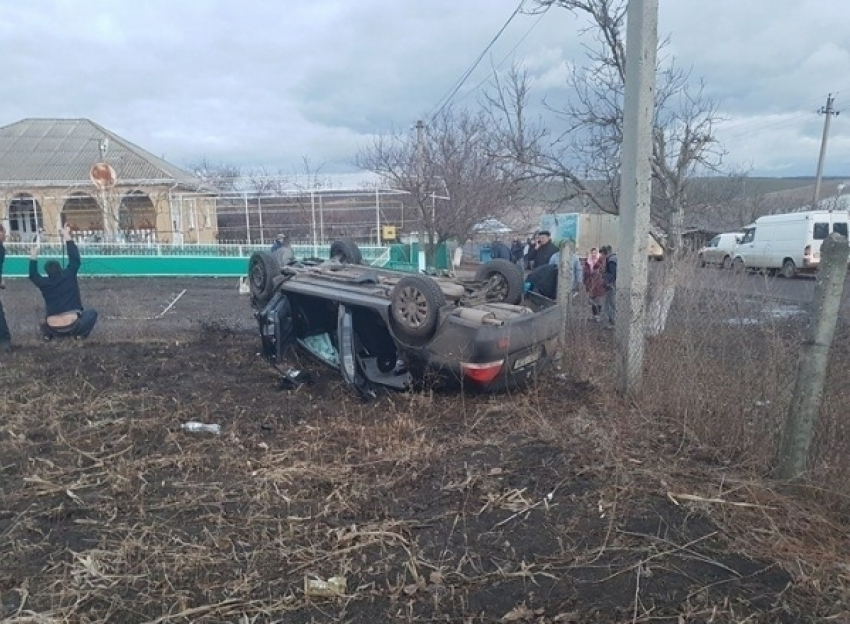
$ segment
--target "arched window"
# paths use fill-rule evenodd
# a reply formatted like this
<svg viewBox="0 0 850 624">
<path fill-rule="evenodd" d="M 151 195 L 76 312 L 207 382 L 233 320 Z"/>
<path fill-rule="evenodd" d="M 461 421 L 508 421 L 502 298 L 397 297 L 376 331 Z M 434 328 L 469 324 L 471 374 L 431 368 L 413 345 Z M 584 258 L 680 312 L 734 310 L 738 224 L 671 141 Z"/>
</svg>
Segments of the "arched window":
<svg viewBox="0 0 850 624">
<path fill-rule="evenodd" d="M 24 193 L 15 196 L 9 203 L 8 207 L 9 229 L 9 241 L 33 242 L 39 231 L 44 228 L 42 212 L 40 204 L 33 196 Z"/>
<path fill-rule="evenodd" d="M 156 227 L 156 212 L 153 202 L 147 194 L 137 189 L 124 195 L 119 206 L 119 228 L 129 240 L 137 237 L 142 238 L 153 233 Z"/>
<path fill-rule="evenodd" d="M 62 220 L 64 224 L 69 225 L 72 231 L 85 235 L 98 234 L 102 233 L 104 229 L 103 222 L 103 215 L 101 207 L 95 198 L 85 192 L 74 193 L 65 200 L 62 210 Z"/>
</svg>

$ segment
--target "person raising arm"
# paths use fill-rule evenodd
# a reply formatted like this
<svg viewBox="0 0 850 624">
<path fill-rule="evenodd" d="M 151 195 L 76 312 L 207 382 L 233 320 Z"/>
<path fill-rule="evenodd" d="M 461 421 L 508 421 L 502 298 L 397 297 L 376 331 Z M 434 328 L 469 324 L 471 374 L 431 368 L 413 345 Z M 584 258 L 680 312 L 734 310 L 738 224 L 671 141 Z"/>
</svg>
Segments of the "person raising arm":
<svg viewBox="0 0 850 624">
<path fill-rule="evenodd" d="M 31 249 L 29 265 L 29 278 L 39 289 L 44 299 L 46 310 L 46 317 L 41 326 L 42 335 L 45 340 L 63 336 L 72 336 L 76 338 L 87 338 L 97 322 L 97 310 L 83 308 L 77 276 L 81 263 L 80 253 L 71 235 L 70 227 L 66 225 L 62 231 L 63 242 L 66 247 L 69 261 L 68 266 L 63 269 L 57 260 L 48 260 L 44 265 L 45 277 L 39 273 L 37 260 L 39 252 L 39 244 L 34 245 Z"/>
</svg>

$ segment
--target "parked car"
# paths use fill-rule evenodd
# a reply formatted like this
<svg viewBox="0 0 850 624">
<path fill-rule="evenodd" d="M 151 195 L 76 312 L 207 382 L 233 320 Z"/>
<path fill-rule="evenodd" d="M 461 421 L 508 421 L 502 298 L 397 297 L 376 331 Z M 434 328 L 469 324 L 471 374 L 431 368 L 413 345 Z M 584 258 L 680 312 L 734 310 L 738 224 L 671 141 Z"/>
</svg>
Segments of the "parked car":
<svg viewBox="0 0 850 624">
<path fill-rule="evenodd" d="M 848 233 L 848 213 L 844 211 L 815 210 L 784 214 L 769 215 L 758 218 L 755 223 L 744 228 L 742 240 L 736 248 L 732 267 L 737 271 L 758 270 L 773 273 L 777 271 L 786 278 L 794 277 L 798 273 L 815 273 L 819 265 L 821 244 L 829 234 L 836 233 L 846 237 Z"/>
<path fill-rule="evenodd" d="M 720 234 L 711 239 L 706 245 L 699 250 L 698 254 L 700 266 L 713 265 L 718 265 L 725 269 L 731 268 L 734 257 L 735 250 L 742 237 L 741 232 L 730 232 Z"/>
<path fill-rule="evenodd" d="M 334 241 L 329 260 L 308 259 L 280 264 L 272 253 L 255 252 L 249 260 L 248 279 L 255 316 L 258 321 L 264 354 L 274 365 L 282 365 L 290 348 L 295 348 L 340 371 L 344 379 L 363 393 L 371 393 L 374 384 L 399 389 L 412 388 L 429 379 L 438 384 L 450 383 L 481 391 L 495 391 L 528 384 L 553 356 L 562 316 L 557 303 L 537 294 L 525 293 L 522 269 L 507 260 L 496 259 L 481 265 L 472 280 L 405 273 L 361 265 L 361 253 L 353 241 Z"/>
</svg>

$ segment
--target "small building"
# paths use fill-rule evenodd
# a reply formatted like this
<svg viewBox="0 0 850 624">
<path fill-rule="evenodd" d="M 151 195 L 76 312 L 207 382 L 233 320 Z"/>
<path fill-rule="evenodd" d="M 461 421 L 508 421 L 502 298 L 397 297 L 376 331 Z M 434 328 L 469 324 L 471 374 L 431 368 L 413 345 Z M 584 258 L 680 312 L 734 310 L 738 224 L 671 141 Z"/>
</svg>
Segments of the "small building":
<svg viewBox="0 0 850 624">
<path fill-rule="evenodd" d="M 152 241 L 177 244 L 216 242 L 217 222 L 215 192 L 205 188 L 200 179 L 154 155 L 87 119 L 26 119 L 0 128 L 0 219 L 6 227 L 10 241 L 30 242 L 39 234 L 56 236 L 64 224 L 68 224 L 78 239 L 110 241 Z"/>
</svg>

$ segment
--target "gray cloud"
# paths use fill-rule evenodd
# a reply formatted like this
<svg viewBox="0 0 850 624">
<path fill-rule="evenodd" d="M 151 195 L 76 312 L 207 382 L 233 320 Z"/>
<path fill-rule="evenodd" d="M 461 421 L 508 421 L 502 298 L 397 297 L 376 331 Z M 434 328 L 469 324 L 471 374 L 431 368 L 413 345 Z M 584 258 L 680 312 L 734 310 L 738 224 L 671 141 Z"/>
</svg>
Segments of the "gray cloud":
<svg viewBox="0 0 850 624">
<path fill-rule="evenodd" d="M 352 157 L 373 135 L 407 127 L 436 107 L 517 7 L 516 0 L 288 0 L 284 2 L 191 0 L 132 3 L 97 0 L 83 4 L 71 0 L 27 3 L 0 0 L 0 46 L 4 51 L 5 95 L 0 104 L 0 124 L 12 123 L 24 117 L 87 117 L 176 164 L 210 160 L 287 172 L 299 170 L 303 156 L 333 172 L 349 170 Z M 730 164 L 751 167 L 756 174 L 812 175 L 816 164 L 824 118 L 815 113 L 831 91 L 840 110 L 850 98 L 850 15 L 843 0 L 718 0 L 711 2 L 661 2 L 659 32 L 672 38 L 666 52 L 705 81 L 706 93 L 717 100 L 728 122 L 720 129 Z M 514 60 L 528 68 L 536 82 L 534 97 L 562 102 L 567 64 L 583 62 L 579 20 L 560 8 L 541 17 L 519 14 L 454 99 L 461 105 L 473 104 L 491 71 L 506 71 Z M 825 173 L 850 176 L 850 124 L 843 115 L 833 119 Z"/>
</svg>

